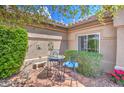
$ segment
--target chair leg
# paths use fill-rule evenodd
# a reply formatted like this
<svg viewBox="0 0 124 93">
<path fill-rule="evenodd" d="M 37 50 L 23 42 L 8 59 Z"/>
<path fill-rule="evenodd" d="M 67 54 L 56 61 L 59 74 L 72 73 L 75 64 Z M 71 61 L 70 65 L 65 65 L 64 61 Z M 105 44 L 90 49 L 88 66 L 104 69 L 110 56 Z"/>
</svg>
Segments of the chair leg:
<svg viewBox="0 0 124 93">
<path fill-rule="evenodd" d="M 70 86 L 72 87 L 72 77 L 71 80 Z"/>
<path fill-rule="evenodd" d="M 74 67 L 74 77 L 76 80 L 76 85 L 78 88 L 78 80 L 76 76 L 76 69 Z"/>
</svg>

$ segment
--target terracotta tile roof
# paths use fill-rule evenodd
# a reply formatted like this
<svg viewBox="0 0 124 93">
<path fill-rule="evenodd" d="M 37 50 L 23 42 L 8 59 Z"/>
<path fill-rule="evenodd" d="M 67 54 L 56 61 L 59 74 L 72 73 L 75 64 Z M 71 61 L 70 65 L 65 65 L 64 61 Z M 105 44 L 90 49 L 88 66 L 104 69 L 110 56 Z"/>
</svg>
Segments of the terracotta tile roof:
<svg viewBox="0 0 124 93">
<path fill-rule="evenodd" d="M 84 19 L 80 20 L 77 22 L 73 23 L 70 27 L 71 27 L 83 24 L 91 22 L 97 20 L 97 18 L 94 14 L 93 16 L 88 17 Z"/>
<path fill-rule="evenodd" d="M 49 24 L 61 27 L 67 28 L 67 25 L 61 22 L 56 21 L 51 19 L 48 19 L 51 21 L 48 22 L 44 21 L 43 23 Z"/>
<path fill-rule="evenodd" d="M 84 19 L 82 19 L 78 21 L 71 24 L 70 26 L 61 22 L 55 21 L 51 19 L 49 19 L 53 21 L 50 22 L 44 22 L 46 23 L 57 26 L 65 28 L 69 28 L 73 27 L 84 24 L 92 22 L 97 20 L 97 18 L 94 14 L 93 16 L 90 16 Z M 110 17 L 108 14 L 105 14 L 105 18 Z"/>
<path fill-rule="evenodd" d="M 67 27 L 68 28 L 74 27 L 79 25 L 84 24 L 91 22 L 96 21 L 98 20 L 96 16 L 97 15 L 93 15 L 91 16 L 90 16 L 86 18 L 80 20 L 71 24 L 70 26 L 68 25 L 62 24 L 62 25 Z M 106 12 L 104 16 L 104 18 L 111 18 L 110 14 Z M 61 23 L 58 24 L 61 25 Z"/>
<path fill-rule="evenodd" d="M 95 16 L 91 16 L 87 18 L 80 20 L 77 22 L 71 24 L 73 25 L 70 26 L 61 22 L 55 21 L 54 21 L 50 19 L 52 21 L 50 22 L 43 22 L 45 23 L 53 25 L 62 27 L 67 28 L 75 26 L 82 24 L 83 24 L 93 21 L 97 20 L 96 16 L 94 15 Z"/>
</svg>

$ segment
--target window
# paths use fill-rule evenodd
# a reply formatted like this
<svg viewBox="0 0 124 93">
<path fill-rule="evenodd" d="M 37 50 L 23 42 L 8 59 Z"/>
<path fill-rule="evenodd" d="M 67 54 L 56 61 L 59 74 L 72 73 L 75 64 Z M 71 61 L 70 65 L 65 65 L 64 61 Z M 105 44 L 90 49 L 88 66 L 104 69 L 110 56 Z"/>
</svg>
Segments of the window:
<svg viewBox="0 0 124 93">
<path fill-rule="evenodd" d="M 88 35 L 78 36 L 78 50 L 84 51 L 95 52 L 99 52 L 99 34 L 90 34 L 92 35 Z"/>
</svg>

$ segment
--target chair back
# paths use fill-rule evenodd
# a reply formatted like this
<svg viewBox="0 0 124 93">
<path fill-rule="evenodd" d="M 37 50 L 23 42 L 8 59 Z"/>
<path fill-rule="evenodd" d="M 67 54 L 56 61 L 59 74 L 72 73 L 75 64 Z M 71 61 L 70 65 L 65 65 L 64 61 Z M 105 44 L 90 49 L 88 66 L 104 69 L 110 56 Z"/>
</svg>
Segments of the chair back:
<svg viewBox="0 0 124 93">
<path fill-rule="evenodd" d="M 55 49 L 51 51 L 50 55 L 54 55 L 52 56 L 56 55 L 59 55 L 59 49 Z"/>
</svg>

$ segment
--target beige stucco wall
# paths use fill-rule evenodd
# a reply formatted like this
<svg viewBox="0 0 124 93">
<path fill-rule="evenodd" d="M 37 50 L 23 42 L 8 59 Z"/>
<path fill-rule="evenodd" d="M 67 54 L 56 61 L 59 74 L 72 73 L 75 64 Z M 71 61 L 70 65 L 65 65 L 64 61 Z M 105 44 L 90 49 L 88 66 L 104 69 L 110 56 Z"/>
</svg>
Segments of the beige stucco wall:
<svg viewBox="0 0 124 93">
<path fill-rule="evenodd" d="M 119 11 L 117 15 L 115 17 L 113 21 L 114 25 L 114 27 L 119 27 L 124 25 L 124 10 L 120 10 L 122 11 Z"/>
<path fill-rule="evenodd" d="M 117 28 L 117 56 L 116 65 L 124 67 L 124 27 L 121 27 Z"/>
<path fill-rule="evenodd" d="M 67 49 L 72 50 L 76 50 L 78 46 L 77 40 L 77 36 L 82 34 L 82 35 L 95 33 L 99 33 L 100 35 L 100 53 L 103 54 L 102 67 L 102 68 L 105 72 L 109 72 L 112 71 L 116 63 L 116 34 L 117 36 L 116 30 L 113 26 L 113 24 L 108 24 L 106 25 L 105 25 L 94 27 L 93 26 L 88 28 L 79 28 L 73 31 L 66 33 L 55 31 L 49 30 L 33 27 L 27 27 L 29 40 L 29 47 L 27 53 L 26 59 L 34 59 L 39 57 L 39 56 L 43 57 L 48 55 L 48 48 L 47 46 L 49 41 L 53 41 L 55 50 L 56 49 L 60 49 L 60 53 L 62 54 Z M 41 49 L 37 49 L 37 45 L 38 45 L 42 48 Z"/>
<path fill-rule="evenodd" d="M 116 61 L 116 29 L 114 29 L 112 24 L 107 25 L 109 24 L 106 25 L 104 26 L 90 27 L 86 29 L 84 28 L 77 29 L 68 33 L 68 48 L 71 50 L 76 50 L 77 48 L 78 43 L 77 42 L 77 36 L 82 34 L 82 35 L 95 33 L 99 33 L 100 35 L 100 53 L 103 54 L 102 67 L 102 68 L 105 72 L 109 72 L 112 71 Z"/>
<path fill-rule="evenodd" d="M 40 56 L 42 57 L 48 55 L 48 48 L 47 46 L 49 41 L 53 41 L 55 50 L 56 49 L 60 49 L 60 53 L 63 53 L 66 49 L 73 50 L 77 50 L 78 45 L 77 40 L 77 36 L 82 34 L 82 35 L 95 33 L 99 33 L 100 35 L 100 53 L 103 54 L 102 67 L 102 69 L 106 72 L 111 72 L 113 69 L 115 65 L 123 66 L 124 67 L 124 29 L 124 9 L 122 12 L 121 10 L 115 18 L 114 19 L 112 23 L 111 21 L 113 20 L 106 22 L 109 23 L 105 25 L 101 25 L 98 23 L 92 22 L 78 26 L 70 28 L 68 32 L 62 32 L 65 31 L 65 28 L 61 29 L 60 33 L 59 30 L 57 31 L 43 29 L 36 27 L 27 27 L 29 40 L 29 50 L 28 48 L 26 59 L 30 59 L 37 58 Z M 36 49 L 38 44 L 41 48 L 40 50 Z M 90 25 L 91 24 L 93 25 Z"/>
<path fill-rule="evenodd" d="M 114 27 L 116 27 L 117 31 L 117 52 L 116 61 L 116 65 L 123 67 L 124 67 L 124 10 L 120 10 L 122 11 L 119 11 L 117 15 L 114 19 L 113 24 L 114 22 Z"/>
<path fill-rule="evenodd" d="M 48 54 L 48 42 L 51 41 L 54 43 L 54 49 L 59 49 L 61 54 L 62 53 L 67 49 L 67 37 L 66 33 L 62 32 L 60 32 L 49 30 L 38 28 L 33 27 L 29 26 L 31 27 L 27 27 L 29 40 L 28 45 L 29 46 L 28 49 L 26 59 L 34 59 L 40 57 L 38 56 L 44 57 L 42 56 L 47 56 Z M 37 46 L 40 46 L 41 49 L 38 49 Z"/>
</svg>

